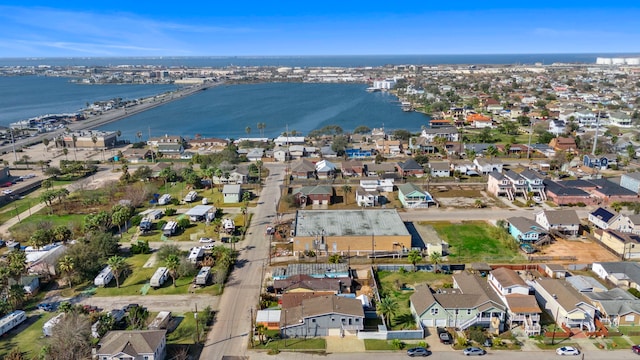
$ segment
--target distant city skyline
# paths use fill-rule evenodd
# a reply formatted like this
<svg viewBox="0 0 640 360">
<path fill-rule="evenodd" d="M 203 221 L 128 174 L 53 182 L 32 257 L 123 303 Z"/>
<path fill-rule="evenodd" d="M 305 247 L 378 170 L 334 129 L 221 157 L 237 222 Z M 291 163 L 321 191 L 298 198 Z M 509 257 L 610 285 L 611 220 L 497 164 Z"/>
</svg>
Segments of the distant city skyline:
<svg viewBox="0 0 640 360">
<path fill-rule="evenodd" d="M 640 5 L 623 5 L 615 2 L 575 1 L 542 1 L 523 3 L 509 1 L 437 3 L 422 1 L 386 2 L 364 1 L 326 1 L 315 3 L 294 2 L 288 0 L 273 2 L 262 1 L 187 3 L 182 2 L 149 4 L 116 0 L 108 2 L 84 2 L 72 0 L 63 2 L 28 1 L 6 1 L 0 4 L 0 57 L 108 57 L 131 56 L 235 56 L 328 55 L 450 54 L 609 53 L 640 54 L 640 29 L 637 25 L 640 17 Z"/>
</svg>

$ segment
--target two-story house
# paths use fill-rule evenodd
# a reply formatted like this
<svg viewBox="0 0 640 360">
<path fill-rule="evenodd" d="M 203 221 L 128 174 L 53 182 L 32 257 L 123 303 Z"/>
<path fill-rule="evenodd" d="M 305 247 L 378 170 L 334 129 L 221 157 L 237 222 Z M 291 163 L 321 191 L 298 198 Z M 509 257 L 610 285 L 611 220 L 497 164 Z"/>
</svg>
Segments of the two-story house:
<svg viewBox="0 0 640 360">
<path fill-rule="evenodd" d="M 459 133 L 458 129 L 452 126 L 445 127 L 433 128 L 427 128 L 423 129 L 420 136 L 426 138 L 428 142 L 433 143 L 436 138 L 443 138 L 447 140 L 445 141 L 451 142 L 455 142 L 459 141 Z"/>
<path fill-rule="evenodd" d="M 397 168 L 399 173 L 404 177 L 411 176 L 420 177 L 424 176 L 424 170 L 423 166 L 417 163 L 413 158 L 410 158 L 405 161 L 397 163 Z"/>
<path fill-rule="evenodd" d="M 491 172 L 496 172 L 503 173 L 503 164 L 501 160 L 497 159 L 475 158 L 473 162 L 476 166 L 477 171 L 483 174 L 487 174 Z"/>
<path fill-rule="evenodd" d="M 564 280 L 542 277 L 539 278 L 532 282 L 538 302 L 556 322 L 558 326 L 566 326 L 570 328 L 578 328 L 590 331 L 595 331 L 595 326 L 594 321 L 596 314 L 596 309 L 587 298 L 576 290 Z"/>
<path fill-rule="evenodd" d="M 533 220 L 525 217 L 517 216 L 519 217 L 512 217 L 507 219 L 509 226 L 508 232 L 519 242 L 522 243 L 535 243 L 541 239 L 547 232 L 544 228 Z"/>
<path fill-rule="evenodd" d="M 502 267 L 491 271 L 486 279 L 507 307 L 507 318 L 511 328 L 515 325 L 522 326 L 526 334 L 530 336 L 538 335 L 541 332 L 540 319 L 541 310 L 538 305 L 535 296 L 530 295 L 530 288 L 520 276 L 513 270 Z"/>
<path fill-rule="evenodd" d="M 166 330 L 127 330 L 125 331 L 109 331 L 99 342 L 95 353 L 97 360 L 119 360 L 123 359 L 142 360 L 164 360 L 166 356 Z"/>
<path fill-rule="evenodd" d="M 501 173 L 496 171 L 489 172 L 487 183 L 487 192 L 495 196 L 505 196 L 509 198 L 509 200 L 514 201 L 515 195 L 513 192 L 513 187 L 510 180 Z"/>
<path fill-rule="evenodd" d="M 406 183 L 398 186 L 398 198 L 402 205 L 406 208 L 427 208 L 431 206 L 437 205 L 432 197 L 430 193 L 422 189 L 416 185 L 412 183 Z"/>
<path fill-rule="evenodd" d="M 528 201 L 528 186 L 526 180 L 519 174 L 511 170 L 509 170 L 504 173 L 505 178 L 509 180 L 512 186 L 514 196 L 523 196 Z"/>
<path fill-rule="evenodd" d="M 527 185 L 527 191 L 533 193 L 533 195 L 541 198 L 541 200 L 547 200 L 543 178 L 536 172 L 528 169 L 521 171 L 520 175 L 525 181 Z"/>
<path fill-rule="evenodd" d="M 574 236 L 578 234 L 580 226 L 580 221 L 575 210 L 559 210 L 551 211 L 545 210 L 536 214 L 536 222 L 542 226 L 546 231 L 558 231 L 565 234 L 574 235 Z"/>
<path fill-rule="evenodd" d="M 434 162 L 429 162 L 428 166 L 430 171 L 430 175 L 433 177 L 438 177 L 436 178 L 445 177 L 450 177 L 451 175 L 451 165 L 446 161 L 432 161 Z"/>
</svg>

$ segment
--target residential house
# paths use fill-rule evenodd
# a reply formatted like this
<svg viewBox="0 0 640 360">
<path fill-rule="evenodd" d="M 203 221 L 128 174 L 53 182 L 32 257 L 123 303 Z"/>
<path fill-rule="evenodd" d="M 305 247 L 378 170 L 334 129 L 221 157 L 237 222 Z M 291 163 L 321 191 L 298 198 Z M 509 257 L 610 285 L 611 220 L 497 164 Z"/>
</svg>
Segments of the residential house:
<svg viewBox="0 0 640 360">
<path fill-rule="evenodd" d="M 291 177 L 297 179 L 311 179 L 311 178 L 315 179 L 316 177 L 315 173 L 316 169 L 315 165 L 311 161 L 304 159 L 300 159 L 291 164 Z"/>
<path fill-rule="evenodd" d="M 602 205 L 609 205 L 615 202 L 638 202 L 638 194 L 635 192 L 606 179 L 592 179 L 587 181 L 595 186 L 590 193 L 597 198 Z"/>
<path fill-rule="evenodd" d="M 624 260 L 636 260 L 640 259 L 640 235 L 637 234 L 625 233 L 615 230 L 604 230 L 600 231 L 596 231 L 595 236 L 605 247 L 619 256 Z"/>
<path fill-rule="evenodd" d="M 145 163 L 153 157 L 153 151 L 149 149 L 142 149 L 130 148 L 122 151 L 122 157 L 130 163 Z M 121 159 L 115 159 L 114 157 L 114 161 L 118 161 Z"/>
<path fill-rule="evenodd" d="M 594 277 L 581 275 L 573 275 L 565 278 L 567 282 L 579 292 L 581 293 L 600 292 L 604 292 L 608 290 L 606 286 L 605 286 L 596 279 Z"/>
<path fill-rule="evenodd" d="M 615 154 L 591 155 L 587 154 L 583 156 L 583 165 L 587 167 L 596 169 L 601 170 L 605 170 L 611 166 L 617 166 L 617 155 Z"/>
<path fill-rule="evenodd" d="M 371 207 L 379 205 L 379 196 L 377 191 L 368 191 L 358 185 L 355 192 L 356 202 L 358 206 L 365 207 Z"/>
<path fill-rule="evenodd" d="M 429 122 L 429 127 L 431 128 L 450 127 L 452 126 L 452 122 L 450 120 L 444 119 L 431 119 Z"/>
<path fill-rule="evenodd" d="M 451 175 L 451 165 L 446 161 L 434 161 L 428 163 L 429 170 L 432 177 L 450 177 Z"/>
<path fill-rule="evenodd" d="M 198 138 L 192 139 L 187 142 L 188 146 L 195 149 L 200 150 L 204 150 L 214 152 L 220 152 L 228 146 L 228 140 L 219 138 L 202 138 Z"/>
<path fill-rule="evenodd" d="M 184 139 L 180 136 L 170 136 L 166 134 L 162 137 L 152 137 L 147 140 L 147 145 L 151 146 L 156 147 L 160 144 L 168 144 L 166 143 L 175 144 L 182 144 L 184 143 Z"/>
<path fill-rule="evenodd" d="M 476 166 L 472 161 L 466 160 L 462 160 L 460 161 L 456 161 L 451 164 L 451 169 L 454 173 L 454 177 L 456 173 L 458 173 L 464 175 L 473 176 L 477 176 L 479 175 L 477 171 L 476 170 Z"/>
<path fill-rule="evenodd" d="M 183 147 L 182 143 L 160 143 L 157 147 L 157 151 L 162 157 L 166 158 L 177 159 L 181 157 L 184 151 L 184 147 Z"/>
<path fill-rule="evenodd" d="M 483 277 L 465 272 L 453 275 L 453 289 L 441 289 L 434 293 L 427 285 L 418 285 L 410 298 L 410 309 L 415 319 L 427 327 L 452 327 L 464 330 L 472 326 L 478 326 L 489 328 L 491 332 L 503 332 L 506 319 L 506 307 L 500 298 Z"/>
<path fill-rule="evenodd" d="M 410 158 L 405 161 L 397 163 L 398 172 L 404 177 L 411 176 L 418 177 L 422 177 L 424 174 L 424 170 L 423 166 L 417 163 L 413 158 Z"/>
<path fill-rule="evenodd" d="M 616 126 L 622 128 L 628 128 L 633 127 L 633 120 L 631 116 L 625 113 L 621 112 L 611 112 L 609 115 L 609 119 L 610 125 Z"/>
<path fill-rule="evenodd" d="M 636 193 L 640 193 L 640 172 L 632 172 L 628 173 L 622 174 L 620 181 L 620 186 L 621 186 Z"/>
<path fill-rule="evenodd" d="M 588 221 L 592 224 L 598 228 L 603 229 L 616 228 L 615 224 L 621 220 L 621 216 L 614 211 L 599 207 L 599 208 L 590 213 L 588 217 Z"/>
<path fill-rule="evenodd" d="M 248 170 L 242 169 L 243 168 L 238 168 L 232 171 L 224 173 L 219 177 L 214 175 L 212 178 L 213 184 L 219 185 L 220 184 L 243 184 L 247 183 L 248 175 Z"/>
<path fill-rule="evenodd" d="M 473 113 L 474 114 L 469 114 L 466 119 L 470 126 L 474 128 L 488 128 L 492 127 L 492 121 L 491 117 L 485 116 L 481 114 Z"/>
<path fill-rule="evenodd" d="M 327 205 L 332 204 L 333 195 L 334 191 L 333 187 L 329 185 L 317 185 L 315 186 L 305 186 L 298 188 L 292 190 L 292 194 L 296 200 L 296 203 L 301 206 L 310 205 Z"/>
<path fill-rule="evenodd" d="M 514 197 L 515 196 L 523 196 L 527 200 L 529 199 L 528 194 L 528 185 L 525 179 L 519 174 L 511 170 L 509 170 L 504 173 L 505 178 L 509 180 L 511 184 Z"/>
<path fill-rule="evenodd" d="M 123 359 L 140 360 L 164 360 L 166 356 L 166 330 L 125 330 L 123 331 L 110 331 L 99 341 L 95 354 L 97 360 L 119 360 Z"/>
<path fill-rule="evenodd" d="M 369 191 L 371 192 L 375 191 L 386 192 L 392 192 L 394 188 L 394 179 L 392 178 L 381 179 L 377 178 L 364 178 L 360 180 L 360 185 L 365 191 Z"/>
<path fill-rule="evenodd" d="M 556 322 L 559 327 L 565 325 L 570 328 L 577 328 L 584 329 L 588 331 L 595 331 L 595 327 L 594 320 L 596 316 L 596 308 L 591 304 L 590 300 L 576 290 L 564 280 L 542 277 L 540 277 L 531 283 L 534 288 L 536 298 L 540 304 Z"/>
<path fill-rule="evenodd" d="M 335 164 L 332 163 L 327 160 L 321 160 L 315 164 L 315 168 L 317 176 L 320 179 L 324 179 L 333 178 L 335 175 L 336 168 Z"/>
<path fill-rule="evenodd" d="M 559 137 L 554 138 L 550 141 L 549 146 L 555 151 L 564 151 L 572 153 L 578 151 L 578 148 L 573 137 L 563 137 L 559 136 Z"/>
<path fill-rule="evenodd" d="M 505 196 L 509 198 L 512 202 L 515 198 L 513 191 L 513 187 L 511 181 L 501 173 L 496 171 L 489 172 L 487 183 L 487 192 L 495 196 Z"/>
<path fill-rule="evenodd" d="M 538 196 L 543 201 L 547 199 L 544 182 L 542 177 L 536 171 L 525 169 L 519 174 L 525 181 L 527 185 L 527 191 L 533 193 L 534 196 Z"/>
<path fill-rule="evenodd" d="M 241 201 L 242 197 L 241 198 L 242 192 L 241 185 L 237 184 L 227 184 L 225 185 L 224 185 L 222 193 L 223 193 L 223 202 L 226 203 L 238 203 Z"/>
<path fill-rule="evenodd" d="M 310 152 L 305 146 L 301 145 L 292 145 L 288 147 L 291 159 L 298 159 L 309 156 Z"/>
<path fill-rule="evenodd" d="M 540 318 L 541 310 L 538 305 L 535 296 L 530 295 L 530 289 L 523 279 L 519 276 L 517 272 L 511 269 L 501 267 L 489 272 L 487 280 L 502 301 L 507 307 L 507 318 L 511 328 L 516 324 L 522 326 L 525 332 L 529 336 L 539 335 L 541 331 Z"/>
<path fill-rule="evenodd" d="M 587 192 L 579 188 L 562 186 L 561 182 L 556 182 L 551 180 L 545 179 L 543 183 L 545 187 L 545 192 L 548 199 L 558 205 L 569 205 L 580 204 L 591 205 L 595 204 L 597 199 L 593 197 Z"/>
<path fill-rule="evenodd" d="M 335 296 L 337 292 L 333 291 L 293 291 L 291 292 L 286 292 L 282 294 L 278 297 L 278 303 L 281 308 L 290 308 L 302 305 L 302 302 L 307 299 L 319 297 L 330 296 Z"/>
<path fill-rule="evenodd" d="M 333 148 L 329 145 L 325 145 L 327 146 L 322 146 L 320 149 L 320 154 L 322 158 L 334 158 L 338 157 L 338 153 L 332 149 Z"/>
<path fill-rule="evenodd" d="M 544 210 L 536 214 L 536 222 L 548 231 L 557 231 L 561 233 L 575 236 L 578 234 L 580 226 L 580 221 L 575 210 L 556 210 L 554 211 Z"/>
<path fill-rule="evenodd" d="M 280 330 L 280 323 L 279 323 L 281 315 L 281 309 L 266 309 L 264 310 L 260 310 L 256 311 L 256 325 L 263 325 L 269 330 Z"/>
<path fill-rule="evenodd" d="M 551 263 L 539 264 L 540 272 L 550 278 L 563 279 L 571 275 L 567 270 L 562 264 Z"/>
<path fill-rule="evenodd" d="M 350 149 L 346 149 L 345 151 L 345 155 L 350 159 L 362 159 L 374 157 L 372 149 L 352 148 Z"/>
<path fill-rule="evenodd" d="M 350 277 L 328 278 L 316 278 L 306 274 L 298 274 L 284 279 L 278 279 L 274 280 L 273 287 L 277 293 L 297 293 L 304 292 L 309 293 L 321 291 L 322 292 L 329 292 L 333 295 L 341 294 L 349 291 L 352 282 Z"/>
<path fill-rule="evenodd" d="M 298 145 L 304 145 L 306 141 L 305 137 L 301 136 L 279 136 L 273 140 L 275 145 L 277 146 Z"/>
<path fill-rule="evenodd" d="M 519 242 L 524 243 L 536 243 L 546 235 L 547 231 L 543 227 L 533 220 L 528 218 L 522 217 L 512 217 L 507 219 L 509 226 L 508 230 L 511 235 Z"/>
<path fill-rule="evenodd" d="M 593 262 L 591 270 L 602 279 L 612 283 L 613 284 L 625 288 L 634 288 L 640 290 L 640 263 L 634 262 L 625 262 L 622 261 L 618 262 Z"/>
<path fill-rule="evenodd" d="M 503 165 L 502 161 L 498 159 L 494 159 L 480 158 L 476 157 L 473 161 L 476 166 L 477 171 L 483 174 L 487 174 L 494 171 L 502 173 L 503 169 Z"/>
<path fill-rule="evenodd" d="M 248 153 L 246 155 L 247 159 L 250 161 L 254 162 L 260 160 L 264 157 L 264 149 L 262 148 L 251 148 L 253 149 L 249 149 Z"/>
<path fill-rule="evenodd" d="M 558 136 L 564 133 L 566 129 L 567 124 L 564 120 L 554 119 L 553 119 L 548 122 L 548 131 L 556 136 Z"/>
<path fill-rule="evenodd" d="M 281 147 L 276 149 L 273 152 L 273 156 L 276 162 L 285 162 L 291 160 L 291 156 L 288 149 L 289 148 Z"/>
<path fill-rule="evenodd" d="M 341 172 L 343 177 L 361 177 L 365 174 L 367 166 L 358 160 L 348 160 L 350 161 L 345 161 L 341 163 Z"/>
<path fill-rule="evenodd" d="M 114 147 L 116 143 L 117 133 L 114 131 L 83 130 L 82 130 L 66 133 L 59 136 L 58 141 L 62 141 L 63 146 L 77 148 L 90 148 L 94 149 L 99 148 L 101 149 Z"/>
<path fill-rule="evenodd" d="M 388 162 L 383 162 L 378 164 L 374 163 L 367 164 L 367 176 L 377 176 L 387 178 L 391 177 L 396 178 L 396 177 L 400 178 L 399 174 L 397 173 L 397 169 L 394 163 Z"/>
<path fill-rule="evenodd" d="M 400 140 L 388 140 L 383 138 L 375 140 L 376 149 L 378 152 L 384 155 L 396 156 L 401 154 L 402 150 L 402 145 Z"/>
<path fill-rule="evenodd" d="M 423 129 L 420 136 L 426 138 L 428 142 L 433 143 L 436 138 L 443 138 L 450 142 L 455 142 L 459 141 L 459 132 L 457 128 L 452 126 L 447 127 L 429 128 Z"/>
<path fill-rule="evenodd" d="M 335 296 L 324 296 L 303 300 L 300 306 L 282 309 L 281 313 L 280 324 L 281 335 L 283 338 L 300 337 L 341 336 L 350 335 L 355 336 L 360 331 L 364 329 L 364 312 L 362 303 L 359 299 Z"/>
<path fill-rule="evenodd" d="M 398 198 L 402 205 L 406 208 L 427 208 L 436 204 L 429 192 L 423 190 L 415 184 L 411 183 L 406 183 L 398 186 Z"/>
<path fill-rule="evenodd" d="M 19 280 L 19 284 L 23 286 L 23 291 L 24 289 L 25 294 L 32 295 L 36 295 L 40 287 L 39 276 L 35 275 L 22 275 Z M 9 286 L 17 285 L 16 279 L 10 277 L 7 281 Z"/>
<path fill-rule="evenodd" d="M 583 294 L 590 299 L 592 304 L 597 308 L 600 314 L 600 318 L 604 324 L 608 324 L 615 327 L 622 326 L 636 326 L 640 325 L 640 300 L 627 291 L 620 288 L 614 288 L 610 290 L 594 292 L 587 292 Z"/>
</svg>

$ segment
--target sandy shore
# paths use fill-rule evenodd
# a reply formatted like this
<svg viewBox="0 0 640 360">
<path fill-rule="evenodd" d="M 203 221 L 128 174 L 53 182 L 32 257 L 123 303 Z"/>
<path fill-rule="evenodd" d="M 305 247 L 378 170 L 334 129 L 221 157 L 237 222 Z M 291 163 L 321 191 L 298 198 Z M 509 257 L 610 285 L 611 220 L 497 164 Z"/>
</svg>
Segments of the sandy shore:
<svg viewBox="0 0 640 360">
<path fill-rule="evenodd" d="M 206 83 L 202 85 L 189 87 L 173 92 L 143 99 L 139 104 L 125 109 L 121 108 L 111 110 L 99 115 L 91 117 L 85 120 L 68 124 L 68 128 L 74 131 L 90 129 L 94 129 L 103 125 L 121 120 L 128 117 L 148 110 L 183 98 L 194 94 L 206 89 L 224 84 L 224 82 L 217 82 L 215 83 Z M 63 133 L 65 129 L 60 129 L 55 131 L 37 135 L 29 138 L 16 141 L 15 145 L 16 149 L 20 149 L 21 147 L 42 142 L 46 138 L 51 139 Z M 12 151 L 12 145 L 0 146 L 0 154 L 7 153 Z"/>
</svg>

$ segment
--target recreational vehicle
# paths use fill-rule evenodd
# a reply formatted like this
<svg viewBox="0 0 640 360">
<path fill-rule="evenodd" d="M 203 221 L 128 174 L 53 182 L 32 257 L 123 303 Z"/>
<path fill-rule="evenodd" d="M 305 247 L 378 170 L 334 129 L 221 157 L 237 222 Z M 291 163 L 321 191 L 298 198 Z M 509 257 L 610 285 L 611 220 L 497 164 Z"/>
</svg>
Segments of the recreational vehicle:
<svg viewBox="0 0 640 360">
<path fill-rule="evenodd" d="M 235 228 L 235 224 L 233 220 L 228 218 L 225 218 L 223 221 L 222 226 L 226 233 L 230 234 L 234 232 Z"/>
<path fill-rule="evenodd" d="M 163 228 L 163 235 L 168 236 L 175 234 L 178 225 L 177 222 L 173 221 L 169 221 Z"/>
<path fill-rule="evenodd" d="M 156 317 L 151 323 L 148 327 L 149 330 L 156 330 L 165 329 L 167 328 L 169 323 L 172 318 L 172 315 L 170 311 L 160 311 Z"/>
<path fill-rule="evenodd" d="M 94 285 L 96 286 L 103 287 L 107 285 L 114 277 L 113 273 L 110 267 L 106 266 L 95 278 L 94 281 Z"/>
<path fill-rule="evenodd" d="M 158 204 L 161 205 L 166 205 L 170 203 L 171 199 L 171 195 L 169 194 L 163 194 L 158 200 Z"/>
<path fill-rule="evenodd" d="M 210 267 L 202 267 L 199 271 L 195 279 L 195 284 L 198 285 L 204 286 L 208 284 L 210 277 Z"/>
<path fill-rule="evenodd" d="M 158 288 L 162 286 L 167 279 L 169 274 L 167 268 L 165 267 L 159 267 L 155 272 L 152 277 L 150 281 L 150 286 L 154 288 Z"/>
<path fill-rule="evenodd" d="M 192 202 L 196 200 L 197 196 L 197 192 L 195 191 L 191 191 L 185 196 L 184 201 L 187 202 Z"/>
<path fill-rule="evenodd" d="M 188 260 L 192 263 L 196 263 L 196 262 L 204 257 L 204 249 L 201 247 L 195 247 L 190 250 L 190 255 L 189 253 Z"/>
<path fill-rule="evenodd" d="M 63 319 L 66 314 L 66 313 L 63 312 L 47 321 L 43 326 L 42 331 L 43 329 L 43 334 L 48 337 L 53 335 L 53 331 L 56 325 Z"/>
<path fill-rule="evenodd" d="M 152 226 L 152 219 L 148 217 L 146 217 L 141 220 L 139 227 L 142 232 L 150 231 Z"/>
<path fill-rule="evenodd" d="M 26 313 L 21 310 L 17 310 L 0 319 L 0 336 L 1 336 L 12 330 L 12 329 L 16 327 L 26 320 Z"/>
<path fill-rule="evenodd" d="M 144 217 L 149 218 L 153 220 L 157 220 L 161 218 L 163 215 L 163 211 L 159 209 L 148 209 L 138 214 Z"/>
</svg>

